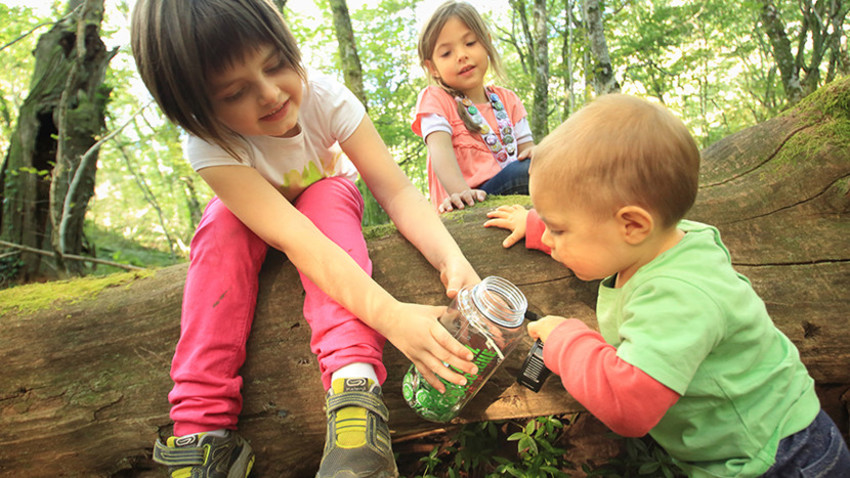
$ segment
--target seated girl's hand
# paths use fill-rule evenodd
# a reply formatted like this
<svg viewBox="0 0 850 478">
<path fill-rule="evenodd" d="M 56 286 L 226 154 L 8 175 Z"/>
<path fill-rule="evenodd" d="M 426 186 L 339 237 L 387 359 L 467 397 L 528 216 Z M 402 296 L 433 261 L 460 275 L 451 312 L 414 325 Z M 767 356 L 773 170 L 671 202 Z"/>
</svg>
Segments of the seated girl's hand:
<svg viewBox="0 0 850 478">
<path fill-rule="evenodd" d="M 523 239 L 526 233 L 526 223 L 528 215 L 526 208 L 520 205 L 512 205 L 510 206 L 501 206 L 494 210 L 487 213 L 489 220 L 484 223 L 484 227 L 497 227 L 507 229 L 511 231 L 508 237 L 504 240 L 502 244 L 504 248 L 508 248 Z"/>
<path fill-rule="evenodd" d="M 521 161 L 532 158 L 533 151 L 534 147 L 529 147 L 531 148 L 527 148 L 523 149 L 519 152 L 517 157 L 518 161 Z"/>
<path fill-rule="evenodd" d="M 444 265 L 441 269 L 440 274 L 441 281 L 445 287 L 447 297 L 452 298 L 456 297 L 461 288 L 473 286 L 481 281 L 480 278 L 466 258 L 462 255 L 458 255 L 446 260 Z"/>
<path fill-rule="evenodd" d="M 539 339 L 545 343 L 552 331 L 567 320 L 566 318 L 558 316 L 546 316 L 535 321 L 531 322 L 530 321 L 527 327 L 529 336 L 535 339 Z"/>
<path fill-rule="evenodd" d="M 473 206 L 477 202 L 481 202 L 485 200 L 487 195 L 485 191 L 477 189 L 467 189 L 467 190 L 457 193 L 452 194 L 441 203 L 438 209 L 439 213 L 449 212 L 455 209 L 464 209 L 465 205 Z"/>
<path fill-rule="evenodd" d="M 400 303 L 396 313 L 397 319 L 384 330 L 380 332 L 414 364 L 425 380 L 441 393 L 445 392 L 445 386 L 437 377 L 438 375 L 448 381 L 460 385 L 466 384 L 466 377 L 450 369 L 444 363 L 470 374 L 475 374 L 479 371 L 472 361 L 473 353 L 455 339 L 440 323 L 437 319 L 447 308 L 414 304 Z"/>
</svg>

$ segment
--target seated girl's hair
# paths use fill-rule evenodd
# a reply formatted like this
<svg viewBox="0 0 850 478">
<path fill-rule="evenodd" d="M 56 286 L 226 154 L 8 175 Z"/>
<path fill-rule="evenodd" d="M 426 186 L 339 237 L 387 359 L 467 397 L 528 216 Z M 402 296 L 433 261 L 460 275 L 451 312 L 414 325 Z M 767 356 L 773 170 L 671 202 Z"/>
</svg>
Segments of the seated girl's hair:
<svg viewBox="0 0 850 478">
<path fill-rule="evenodd" d="M 504 79 L 504 74 L 500 57 L 493 44 L 491 35 L 486 24 L 476 9 L 468 3 L 460 1 L 449 0 L 438 7 L 424 26 L 420 34 L 418 45 L 420 64 L 425 70 L 428 77 L 435 81 L 437 85 L 454 97 L 463 96 L 461 92 L 447 85 L 440 79 L 436 79 L 428 73 L 425 62 L 433 57 L 439 36 L 446 22 L 453 17 L 457 18 L 471 30 L 482 44 L 487 52 L 492 70 L 497 78 Z M 460 116 L 468 130 L 475 133 L 482 133 L 482 126 L 473 121 L 465 107 L 458 102 L 457 109 Z"/>
<path fill-rule="evenodd" d="M 302 78 L 306 77 L 297 43 L 276 7 L 266 0 L 139 0 L 133 10 L 131 24 L 131 45 L 138 71 L 143 81 L 167 118 L 195 136 L 218 145 L 238 159 L 237 150 L 241 137 L 218 121 L 213 112 L 211 91 L 207 83 L 209 76 L 223 71 L 242 60 L 244 56 L 269 44 L 279 52 L 283 66 L 296 70 Z"/>
</svg>

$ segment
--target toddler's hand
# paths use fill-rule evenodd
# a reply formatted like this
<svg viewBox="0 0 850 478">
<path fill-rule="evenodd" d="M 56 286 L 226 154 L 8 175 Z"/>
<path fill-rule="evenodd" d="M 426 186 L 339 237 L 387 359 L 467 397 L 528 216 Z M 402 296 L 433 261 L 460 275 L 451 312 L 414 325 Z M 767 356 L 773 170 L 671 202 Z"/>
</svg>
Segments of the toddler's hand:
<svg viewBox="0 0 850 478">
<path fill-rule="evenodd" d="M 489 220 L 484 223 L 484 227 L 497 227 L 507 229 L 511 231 L 508 237 L 504 240 L 502 244 L 504 248 L 508 248 L 521 240 L 525 237 L 526 229 L 526 222 L 528 215 L 528 211 L 522 205 L 513 205 L 509 206 L 501 206 L 494 210 L 487 213 Z"/>
<path fill-rule="evenodd" d="M 553 330 L 568 319 L 558 316 L 552 316 L 550 315 L 529 323 L 527 327 L 529 336 L 530 336 L 534 339 L 540 339 L 544 344 Z"/>
<path fill-rule="evenodd" d="M 445 385 L 438 379 L 437 375 L 456 385 L 466 385 L 466 377 L 448 368 L 444 363 L 470 374 L 475 374 L 479 371 L 472 361 L 473 354 L 450 334 L 437 319 L 447 308 L 423 305 L 400 303 L 397 313 L 398 319 L 385 330 L 381 331 L 390 342 L 412 361 L 425 380 L 441 393 L 445 392 Z"/>
<path fill-rule="evenodd" d="M 441 203 L 438 209 L 439 213 L 449 212 L 455 209 L 464 209 L 465 205 L 473 206 L 477 202 L 483 202 L 486 198 L 487 194 L 485 191 L 478 189 L 467 189 L 467 190 L 457 193 L 452 194 Z"/>
</svg>

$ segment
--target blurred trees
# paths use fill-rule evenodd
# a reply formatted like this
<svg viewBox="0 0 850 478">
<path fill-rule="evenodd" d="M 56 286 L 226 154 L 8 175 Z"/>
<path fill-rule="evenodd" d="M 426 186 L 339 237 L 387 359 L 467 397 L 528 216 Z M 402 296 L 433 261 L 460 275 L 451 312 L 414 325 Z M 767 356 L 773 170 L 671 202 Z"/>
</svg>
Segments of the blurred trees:
<svg viewBox="0 0 850 478">
<path fill-rule="evenodd" d="M 827 82 L 848 73 L 847 15 L 850 4 L 844 0 L 757 0 L 732 3 L 720 0 L 651 0 L 646 2 L 582 0 L 504 0 L 496 10 L 487 2 L 475 2 L 488 21 L 507 72 L 506 86 L 516 91 L 527 107 L 536 141 L 596 95 L 613 90 L 653 98 L 683 118 L 703 147 L 746 127 L 768 120 Z M 128 4 L 123 0 L 107 1 L 102 37 L 119 48 L 107 71 L 101 98 L 111 89 L 105 112 L 105 129 L 89 135 L 90 142 L 109 137 L 99 150 L 96 193 L 86 216 L 85 241 L 99 256 L 140 266 L 184 260 L 199 214 L 211 194 L 181 156 L 182 132 L 165 122 L 138 81 L 127 44 Z M 428 83 L 415 52 L 420 26 L 437 4 L 415 0 L 376 0 L 364 5 L 348 0 L 319 0 L 314 3 L 277 1 L 299 42 L 308 68 L 324 71 L 344 80 L 356 68 L 345 63 L 352 57 L 339 51 L 357 51 L 363 97 L 372 119 L 400 165 L 417 187 L 426 193 L 424 144 L 409 129 L 417 93 Z M 37 14 L 28 8 L 0 6 L 7 26 L 0 34 L 0 144 L 4 185 L 14 175 L 26 175 L 30 182 L 23 189 L 33 195 L 58 163 L 48 160 L 34 166 L 10 161 L 17 140 L 13 133 L 26 120 L 24 103 L 39 87 L 39 82 L 26 83 L 40 72 L 34 51 L 44 22 L 54 23 L 65 14 L 56 12 Z M 59 247 L 48 239 L 47 229 L 27 228 L 32 238 L 1 236 L 12 242 L 52 249 Z M 333 12 L 347 5 L 351 29 L 342 48 L 337 37 Z M 44 131 L 39 140 L 29 140 L 33 147 L 56 148 L 63 135 Z M 9 277 L 9 261 L 19 257 L 10 249 L 0 249 L 0 278 Z M 2 193 L 4 222 L 14 215 L 15 196 L 7 189 Z M 372 201 L 367 206 L 365 223 L 379 223 L 387 219 Z M 68 205 L 86 205 L 85 195 Z M 50 225 L 43 204 L 42 223 Z M 144 253 L 130 243 L 148 248 Z"/>
</svg>

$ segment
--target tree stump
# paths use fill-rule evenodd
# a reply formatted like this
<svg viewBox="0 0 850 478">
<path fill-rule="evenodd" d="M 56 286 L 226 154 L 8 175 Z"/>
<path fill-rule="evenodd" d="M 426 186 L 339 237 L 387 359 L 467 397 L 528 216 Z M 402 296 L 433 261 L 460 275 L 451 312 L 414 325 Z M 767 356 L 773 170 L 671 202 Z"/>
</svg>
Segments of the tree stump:
<svg viewBox="0 0 850 478">
<path fill-rule="evenodd" d="M 0 392 L 0 476 L 135 476 L 148 467 L 153 441 L 170 433 L 168 394 L 170 360 L 178 336 L 181 298 L 186 264 L 158 270 L 19 287 L 0 292 L 0 362 L 5 365 Z M 815 380 L 824 407 L 846 434 L 848 426 L 847 398 L 850 387 L 850 319 L 847 314 L 850 268 L 846 238 L 850 235 L 850 79 L 825 87 L 782 116 L 731 136 L 706 149 L 698 202 L 689 218 L 718 225 L 737 269 L 750 278 L 778 326 L 792 339 Z M 270 252 L 263 269 L 256 314 L 243 373 L 245 401 L 239 428 L 258 454 L 255 476 L 313 476 L 324 444 L 323 393 L 317 363 L 309 348 L 309 330 L 301 314 L 303 292 L 297 273 L 281 253 Z M 481 226 L 493 201 L 445 217 L 444 221 L 481 277 L 497 274 L 517 284 L 537 311 L 580 318 L 595 327 L 593 312 L 597 283 L 584 283 L 544 254 L 518 246 L 505 250 L 500 246 L 506 232 Z M 456 420 L 476 421 L 558 414 L 583 410 L 552 378 L 538 395 L 517 386 L 514 377 L 531 342 L 526 339 Z M 431 304 L 448 304 L 437 274 L 408 242 L 392 231 L 368 239 L 375 279 L 400 300 Z M 401 379 L 410 362 L 389 344 L 384 352 L 389 374 L 384 388 L 393 436 L 398 438 L 440 427 L 416 417 L 401 397 Z"/>
</svg>

